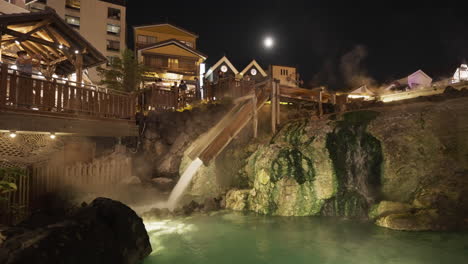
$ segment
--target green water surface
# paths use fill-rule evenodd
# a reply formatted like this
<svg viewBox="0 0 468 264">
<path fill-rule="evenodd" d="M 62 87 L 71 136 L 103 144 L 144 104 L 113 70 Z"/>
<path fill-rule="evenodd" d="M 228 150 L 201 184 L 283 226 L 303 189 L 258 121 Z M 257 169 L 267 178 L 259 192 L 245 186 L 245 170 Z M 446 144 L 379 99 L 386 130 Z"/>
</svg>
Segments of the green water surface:
<svg viewBox="0 0 468 264">
<path fill-rule="evenodd" d="M 391 264 L 468 263 L 468 233 L 454 232 L 450 233 L 430 232 L 408 232 L 394 231 L 377 227 L 372 224 L 331 218 L 305 217 L 280 217 L 247 215 L 229 212 L 216 214 L 211 216 L 201 216 L 145 223 L 153 246 L 153 253 L 145 260 L 145 264 L 155 263 L 162 264 L 169 263 L 173 264 L 192 263 L 214 264 L 227 263 L 245 264 L 254 263 L 270 263 L 346 264 L 350 263 L 363 264 L 372 263 Z"/>
</svg>

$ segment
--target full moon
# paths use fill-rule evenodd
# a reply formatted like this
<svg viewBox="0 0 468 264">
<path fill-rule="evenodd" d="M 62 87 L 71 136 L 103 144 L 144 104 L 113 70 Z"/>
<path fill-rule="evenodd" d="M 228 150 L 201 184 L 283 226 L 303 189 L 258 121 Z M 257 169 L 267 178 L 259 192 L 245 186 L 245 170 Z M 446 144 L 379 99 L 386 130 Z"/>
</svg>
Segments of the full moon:
<svg viewBox="0 0 468 264">
<path fill-rule="evenodd" d="M 271 48 L 274 44 L 274 41 L 272 37 L 266 37 L 263 42 L 264 42 L 264 46 L 267 48 Z"/>
</svg>

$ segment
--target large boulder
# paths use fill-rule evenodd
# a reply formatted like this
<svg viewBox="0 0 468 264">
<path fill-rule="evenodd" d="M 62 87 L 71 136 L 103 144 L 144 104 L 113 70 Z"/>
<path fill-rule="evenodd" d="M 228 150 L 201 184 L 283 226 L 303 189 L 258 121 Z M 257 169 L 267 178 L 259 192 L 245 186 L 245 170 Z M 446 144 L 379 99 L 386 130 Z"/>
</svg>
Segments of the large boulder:
<svg viewBox="0 0 468 264">
<path fill-rule="evenodd" d="M 30 228 L 23 226 L 20 231 L 11 232 L 7 230 L 1 233 L 7 234 L 0 250 L 0 263 L 10 264 L 31 263 L 58 263 L 77 264 L 81 263 L 94 264 L 110 263 L 115 264 L 134 264 L 139 263 L 152 252 L 148 235 L 142 220 L 134 211 L 122 203 L 105 198 L 97 198 L 89 205 L 77 210 L 75 214 L 63 221 L 37 228 Z"/>
</svg>

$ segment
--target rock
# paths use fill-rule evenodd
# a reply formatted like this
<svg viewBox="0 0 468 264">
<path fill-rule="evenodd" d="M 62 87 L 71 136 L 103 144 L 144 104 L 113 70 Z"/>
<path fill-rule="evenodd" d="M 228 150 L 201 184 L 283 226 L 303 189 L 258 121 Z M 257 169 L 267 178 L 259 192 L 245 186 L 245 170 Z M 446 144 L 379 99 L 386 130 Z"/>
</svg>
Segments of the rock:
<svg viewBox="0 0 468 264">
<path fill-rule="evenodd" d="M 123 204 L 106 198 L 96 198 L 89 206 L 80 209 L 71 217 L 64 221 L 38 228 L 32 229 L 25 227 L 22 233 L 10 236 L 4 241 L 0 251 L 0 263 L 10 264 L 31 263 L 58 263 L 77 264 L 81 263 L 96 264 L 101 263 L 134 264 L 139 263 L 151 253 L 151 246 L 149 242 L 149 238 L 141 218 L 137 216 L 135 212 Z"/>
<path fill-rule="evenodd" d="M 421 210 L 414 213 L 405 213 L 391 214 L 377 219 L 376 224 L 379 226 L 388 228 L 396 230 L 407 231 L 417 231 L 440 230 L 444 230 L 439 224 L 437 210 L 431 209 L 433 210 Z"/>
<path fill-rule="evenodd" d="M 206 198 L 203 204 L 203 212 L 210 212 L 220 210 L 221 207 L 220 204 L 221 199 L 213 198 Z"/>
<path fill-rule="evenodd" d="M 234 189 L 227 192 L 226 197 L 226 209 L 229 209 L 237 211 L 242 211 L 248 209 L 247 203 L 250 190 L 251 189 L 244 190 L 240 190 Z"/>
<path fill-rule="evenodd" d="M 369 218 L 372 219 L 376 219 L 382 217 L 384 217 L 391 214 L 396 214 L 407 213 L 411 211 L 412 210 L 412 206 L 408 204 L 396 202 L 388 201 L 381 201 L 380 203 L 372 207 L 369 213 Z"/>
<path fill-rule="evenodd" d="M 159 139 L 160 137 L 160 135 L 155 131 L 151 129 L 147 129 L 145 132 L 145 138 L 150 140 Z"/>
<path fill-rule="evenodd" d="M 141 184 L 141 179 L 136 176 L 129 176 L 131 177 L 126 177 L 121 180 L 120 184 L 129 185 L 137 185 Z"/>
<path fill-rule="evenodd" d="M 195 212 L 199 212 L 203 207 L 204 206 L 200 204 L 195 201 L 192 200 L 190 203 L 184 206 L 183 206 L 181 210 L 183 215 L 187 216 L 192 214 Z"/>
<path fill-rule="evenodd" d="M 154 143 L 154 154 L 158 157 L 159 157 L 163 155 L 168 152 L 169 147 L 162 141 L 159 140 Z"/>
<path fill-rule="evenodd" d="M 174 186 L 174 180 L 170 178 L 160 177 L 156 178 L 153 178 L 152 181 L 157 188 L 162 191 L 171 191 Z"/>
</svg>

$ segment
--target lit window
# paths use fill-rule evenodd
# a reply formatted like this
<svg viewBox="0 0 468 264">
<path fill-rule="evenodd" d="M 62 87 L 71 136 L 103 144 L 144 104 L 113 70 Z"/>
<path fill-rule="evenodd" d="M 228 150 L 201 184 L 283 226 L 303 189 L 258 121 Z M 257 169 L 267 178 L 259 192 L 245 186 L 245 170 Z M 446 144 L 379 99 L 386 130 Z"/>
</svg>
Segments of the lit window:
<svg viewBox="0 0 468 264">
<path fill-rule="evenodd" d="M 120 49 L 120 43 L 119 41 L 111 40 L 107 40 L 107 50 L 112 51 L 119 51 Z"/>
<path fill-rule="evenodd" d="M 121 13 L 120 9 L 113 8 L 109 7 L 108 10 L 108 18 L 118 20 L 120 20 L 121 14 Z"/>
<path fill-rule="evenodd" d="M 226 65 L 222 65 L 224 66 L 221 66 L 221 71 L 225 73 L 229 70 L 228 69 Z"/>
<path fill-rule="evenodd" d="M 177 69 L 178 67 L 178 59 L 171 58 L 170 57 L 168 61 L 169 63 L 169 68 L 172 68 Z"/>
<path fill-rule="evenodd" d="M 65 6 L 68 8 L 79 10 L 80 10 L 80 6 L 81 2 L 80 0 L 66 0 L 66 2 Z"/>
<path fill-rule="evenodd" d="M 74 27 L 78 27 L 79 29 L 80 25 L 80 19 L 81 18 L 72 16 L 66 15 L 65 14 L 65 19 L 66 23 L 67 23 L 72 26 Z"/>
<path fill-rule="evenodd" d="M 120 25 L 111 24 L 107 24 L 107 33 L 110 34 L 115 35 L 119 35 L 120 33 Z"/>
<path fill-rule="evenodd" d="M 142 45 L 146 45 L 156 43 L 157 41 L 156 37 L 152 36 L 142 35 L 138 35 L 137 38 L 137 44 Z"/>
</svg>

